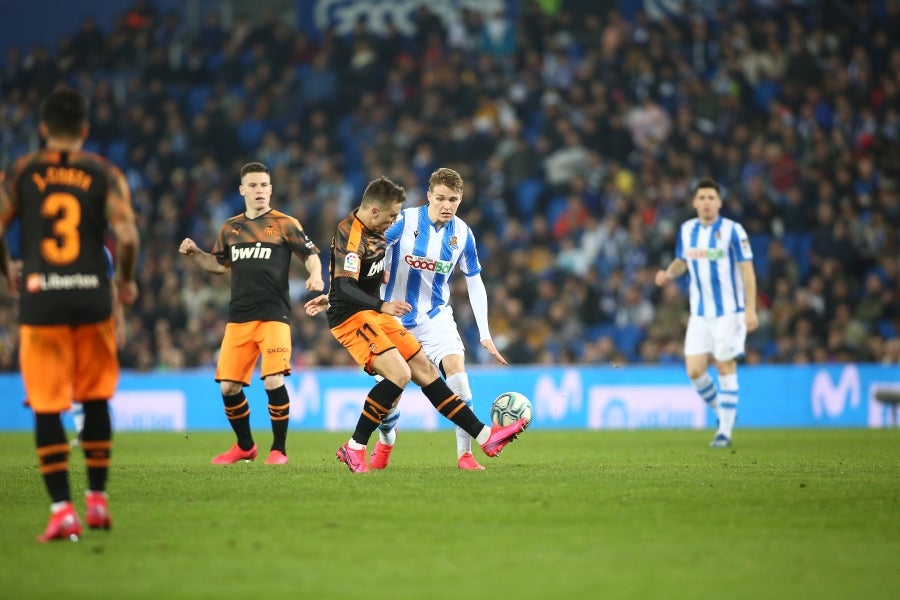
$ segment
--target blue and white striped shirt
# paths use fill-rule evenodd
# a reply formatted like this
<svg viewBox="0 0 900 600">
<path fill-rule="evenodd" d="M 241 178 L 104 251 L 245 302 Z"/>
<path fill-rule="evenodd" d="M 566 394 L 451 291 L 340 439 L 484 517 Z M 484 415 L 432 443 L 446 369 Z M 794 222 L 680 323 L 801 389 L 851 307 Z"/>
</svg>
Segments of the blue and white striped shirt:
<svg viewBox="0 0 900 600">
<path fill-rule="evenodd" d="M 402 318 L 403 325 L 408 328 L 421 324 L 449 307 L 450 292 L 449 279 L 457 263 L 465 276 L 472 276 L 481 273 L 474 234 L 462 219 L 456 217 L 437 230 L 428 216 L 428 206 L 405 208 L 386 233 L 388 247 L 385 262 L 390 277 L 383 289 L 385 301 L 407 301 L 414 309 Z"/>
<path fill-rule="evenodd" d="M 747 233 L 738 222 L 721 217 L 707 226 L 703 226 L 697 218 L 690 219 L 681 225 L 676 244 L 676 257 L 687 262 L 690 276 L 690 306 L 692 315 L 703 316 L 721 316 L 725 314 L 740 313 L 745 310 L 745 293 L 743 279 L 737 263 L 752 260 L 753 256 Z"/>
</svg>

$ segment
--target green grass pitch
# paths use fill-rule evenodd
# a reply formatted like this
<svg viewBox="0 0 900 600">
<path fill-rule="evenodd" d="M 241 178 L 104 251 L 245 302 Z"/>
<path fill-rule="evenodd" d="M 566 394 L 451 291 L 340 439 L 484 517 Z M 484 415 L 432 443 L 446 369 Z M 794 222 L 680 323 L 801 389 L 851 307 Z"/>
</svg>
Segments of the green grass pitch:
<svg viewBox="0 0 900 600">
<path fill-rule="evenodd" d="M 262 430 L 255 435 L 262 451 L 257 462 L 213 467 L 209 459 L 232 444 L 231 432 L 117 434 L 109 489 L 114 527 L 111 532 L 86 531 L 79 542 L 35 543 L 48 515 L 48 500 L 37 470 L 31 433 L 0 433 L 0 595 L 7 598 L 425 598 L 429 599 L 604 598 L 898 598 L 900 589 L 900 430 L 737 430 L 732 450 L 707 449 L 711 431 L 528 431 L 496 460 L 482 457 L 486 472 L 458 472 L 452 432 L 402 432 L 388 471 L 352 475 L 333 455 L 347 434 L 292 431 L 289 437 L 289 466 L 263 465 L 271 434 Z M 83 512 L 84 467 L 79 450 L 72 455 L 72 486 L 79 512 Z"/>
</svg>

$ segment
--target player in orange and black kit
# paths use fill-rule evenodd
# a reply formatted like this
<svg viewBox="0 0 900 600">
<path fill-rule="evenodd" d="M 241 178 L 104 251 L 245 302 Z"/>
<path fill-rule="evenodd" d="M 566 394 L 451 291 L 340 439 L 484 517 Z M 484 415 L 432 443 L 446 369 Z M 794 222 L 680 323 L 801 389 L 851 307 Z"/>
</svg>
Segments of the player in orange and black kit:
<svg viewBox="0 0 900 600">
<path fill-rule="evenodd" d="M 286 441 L 289 416 L 289 397 L 284 384 L 284 376 L 290 374 L 291 345 L 289 291 L 289 270 L 292 253 L 302 258 L 309 275 L 306 284 L 307 291 L 321 291 L 324 286 L 321 263 L 316 246 L 307 236 L 298 220 L 270 207 L 272 189 L 269 172 L 265 165 L 253 161 L 242 168 L 239 190 L 245 201 L 245 212 L 224 222 L 211 254 L 204 252 L 189 237 L 181 243 L 179 250 L 207 272 L 221 274 L 230 268 L 232 273 L 228 322 L 221 347 L 215 379 L 219 382 L 227 416 L 238 440 L 228 451 L 213 458 L 212 464 L 229 464 L 244 460 L 253 460 L 259 454 L 250 430 L 250 409 L 242 387 L 248 386 L 257 361 L 262 356 L 261 375 L 268 398 L 268 406 L 273 434 L 273 443 L 265 464 L 287 464 Z"/>
<path fill-rule="evenodd" d="M 370 437 L 392 406 L 398 401 L 403 389 L 411 380 L 421 387 L 424 394 L 440 413 L 474 437 L 488 456 L 495 456 L 525 428 L 524 418 L 506 427 L 489 427 L 480 421 L 467 405 L 450 389 L 433 364 L 429 361 L 415 337 L 397 319 L 413 309 L 406 301 L 382 301 L 379 290 L 384 276 L 384 262 L 386 246 L 385 232 L 397 217 L 406 197 L 405 190 L 383 176 L 368 183 L 359 207 L 338 224 L 331 246 L 330 266 L 331 286 L 328 295 L 322 295 L 306 303 L 306 314 L 315 315 L 327 308 L 326 315 L 333 335 L 369 374 L 383 377 L 368 393 L 355 430 L 351 438 L 336 451 L 337 458 L 353 472 L 368 472 L 366 449 Z"/>
<path fill-rule="evenodd" d="M 75 401 L 83 403 L 85 416 L 81 443 L 87 468 L 86 523 L 93 529 L 111 528 L 106 492 L 112 436 L 109 402 L 115 391 L 119 375 L 110 281 L 103 243 L 109 227 L 115 235 L 118 261 L 115 283 L 120 301 L 130 305 L 137 297 L 135 278 L 139 240 L 128 187 L 122 172 L 104 158 L 81 149 L 88 132 L 87 103 L 82 95 L 61 87 L 49 95 L 41 107 L 40 131 L 47 147 L 17 159 L 0 178 L 0 234 L 17 217 L 21 226 L 22 277 L 20 303 L 20 366 L 28 401 L 35 414 L 36 443 L 39 466 L 52 501 L 50 522 L 38 540 L 78 539 L 82 526 L 71 500 L 68 472 L 69 446 L 60 416 Z"/>
</svg>

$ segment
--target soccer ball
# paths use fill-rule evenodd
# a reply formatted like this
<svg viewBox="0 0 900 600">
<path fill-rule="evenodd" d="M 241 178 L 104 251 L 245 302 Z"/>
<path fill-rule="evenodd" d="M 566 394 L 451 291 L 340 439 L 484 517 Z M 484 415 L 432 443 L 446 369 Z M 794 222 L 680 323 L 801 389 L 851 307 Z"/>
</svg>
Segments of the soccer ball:
<svg viewBox="0 0 900 600">
<path fill-rule="evenodd" d="M 510 391 L 512 392 L 504 392 L 494 399 L 491 409 L 491 417 L 492 423 L 496 425 L 505 426 L 513 423 L 519 419 L 525 419 L 527 425 L 531 422 L 533 415 L 532 405 L 529 399 L 524 395 L 518 392 Z"/>
</svg>

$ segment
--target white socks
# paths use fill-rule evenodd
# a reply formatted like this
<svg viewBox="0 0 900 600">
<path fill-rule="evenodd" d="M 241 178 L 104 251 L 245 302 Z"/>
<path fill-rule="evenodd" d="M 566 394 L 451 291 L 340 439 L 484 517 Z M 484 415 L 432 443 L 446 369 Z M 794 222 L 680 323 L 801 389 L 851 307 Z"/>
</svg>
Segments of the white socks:
<svg viewBox="0 0 900 600">
<path fill-rule="evenodd" d="M 464 401 L 469 408 L 472 408 L 472 393 L 466 372 L 462 372 L 449 376 L 446 380 L 448 387 Z M 467 453 L 471 453 L 472 437 L 458 426 L 455 428 L 458 458 Z"/>
<path fill-rule="evenodd" d="M 723 375 L 719 377 L 718 411 L 719 423 L 718 433 L 731 438 L 733 428 L 735 423 L 738 403 L 738 384 L 737 373 L 727 375 Z"/>
<path fill-rule="evenodd" d="M 478 444 L 482 445 L 487 442 L 490 437 L 491 433 L 491 427 L 485 426 L 479 435 L 475 439 Z"/>
</svg>

